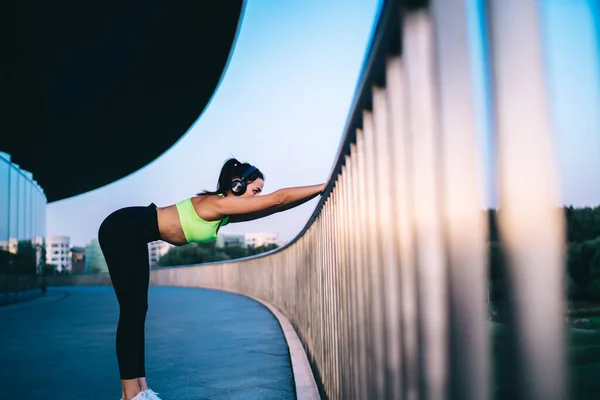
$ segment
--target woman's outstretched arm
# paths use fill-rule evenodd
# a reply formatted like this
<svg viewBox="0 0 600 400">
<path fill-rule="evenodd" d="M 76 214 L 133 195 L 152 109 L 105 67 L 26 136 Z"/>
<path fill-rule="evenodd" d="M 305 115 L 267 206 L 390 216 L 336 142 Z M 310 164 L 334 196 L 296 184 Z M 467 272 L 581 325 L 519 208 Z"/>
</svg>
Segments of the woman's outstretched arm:
<svg viewBox="0 0 600 400">
<path fill-rule="evenodd" d="M 269 215 L 275 212 L 286 210 L 301 204 L 315 197 L 323 192 L 326 187 L 325 183 L 319 185 L 303 186 L 280 189 L 270 194 L 262 196 L 241 197 L 229 196 L 222 198 L 216 199 L 214 203 L 214 208 L 220 217 L 230 216 L 230 222 L 238 222 L 241 220 L 247 220 L 259 218 Z"/>
<path fill-rule="evenodd" d="M 267 209 L 255 212 L 230 216 L 228 223 L 244 222 L 257 219 L 266 217 L 270 215 L 288 210 L 296 207 L 310 200 L 318 195 L 323 193 L 327 185 L 317 185 L 321 187 L 321 191 L 317 193 L 310 196 L 299 199 L 299 200 L 284 204 L 271 207 Z"/>
<path fill-rule="evenodd" d="M 295 187 L 280 189 L 274 193 L 280 192 L 283 199 L 283 203 L 279 206 L 284 206 L 294 204 L 299 201 L 307 201 L 315 197 L 323 192 L 326 188 L 326 184 L 322 184 L 318 185 Z"/>
</svg>

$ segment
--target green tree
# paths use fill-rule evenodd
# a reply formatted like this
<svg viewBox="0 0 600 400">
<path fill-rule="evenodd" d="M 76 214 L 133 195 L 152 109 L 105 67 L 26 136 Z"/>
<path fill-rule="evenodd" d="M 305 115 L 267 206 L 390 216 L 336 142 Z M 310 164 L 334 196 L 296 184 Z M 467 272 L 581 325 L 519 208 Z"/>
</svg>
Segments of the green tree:
<svg viewBox="0 0 600 400">
<path fill-rule="evenodd" d="M 498 211 L 494 209 L 488 209 L 487 211 L 488 229 L 489 241 L 492 242 L 498 242 L 499 240 L 499 236 L 497 223 L 497 219 Z"/>
<path fill-rule="evenodd" d="M 490 242 L 489 245 L 488 261 L 489 265 L 490 293 L 490 298 L 494 301 L 499 301 L 504 300 L 506 293 L 506 287 L 508 280 L 504 253 L 501 244 L 498 242 Z"/>
<path fill-rule="evenodd" d="M 248 255 L 254 255 L 264 253 L 275 249 L 279 247 L 277 244 L 272 243 L 266 245 L 260 246 L 254 247 L 256 246 L 248 246 Z"/>
<path fill-rule="evenodd" d="M 197 264 L 199 263 L 206 262 L 206 258 L 210 255 L 210 250 L 200 247 L 195 244 L 190 244 L 184 246 L 174 247 L 169 250 L 166 254 L 162 256 L 158 262 L 158 267 L 169 266 L 173 266 Z"/>
<path fill-rule="evenodd" d="M 36 252 L 34 246 L 30 240 L 21 240 L 18 242 L 16 258 L 17 268 L 16 274 L 24 275 L 37 275 Z"/>
<path fill-rule="evenodd" d="M 240 246 L 233 246 L 222 248 L 217 248 L 214 241 L 200 244 L 196 243 L 171 248 L 168 252 L 158 260 L 157 267 L 188 265 L 198 264 L 212 262 L 232 260 L 266 252 L 278 247 L 277 245 L 273 244 L 265 246 L 247 248 Z"/>
<path fill-rule="evenodd" d="M 593 207 L 579 207 L 567 206 L 562 208 L 565 216 L 566 244 L 567 251 L 565 285 L 570 300 L 600 300 L 600 255 L 597 251 L 600 247 L 600 206 Z M 504 261 L 499 243 L 499 237 L 497 220 L 501 210 L 487 210 L 490 247 L 489 261 L 490 273 L 490 287 L 492 292 L 497 297 L 503 295 L 508 281 L 502 274 Z"/>
<path fill-rule="evenodd" d="M 600 206 L 593 208 L 588 207 L 578 208 L 574 208 L 572 205 L 564 208 L 565 213 L 567 237 L 567 242 L 582 242 L 595 239 L 600 237 Z"/>
<path fill-rule="evenodd" d="M 247 248 L 240 246 L 231 246 L 227 247 L 224 247 L 221 251 L 226 254 L 231 260 L 247 257 L 249 255 L 248 250 Z"/>
<path fill-rule="evenodd" d="M 572 283 L 568 292 L 569 298 L 580 298 L 585 296 L 587 283 L 589 279 L 589 269 L 585 266 L 581 268 L 582 264 L 580 259 L 581 257 L 581 244 L 577 243 L 569 243 L 567 247 L 567 260 L 566 275 Z"/>
<path fill-rule="evenodd" d="M 588 290 L 590 297 L 596 299 L 600 299 L 600 241 L 596 240 L 595 242 L 596 246 L 596 250 L 594 256 L 591 261 L 589 265 L 590 276 L 590 280 Z"/>
</svg>

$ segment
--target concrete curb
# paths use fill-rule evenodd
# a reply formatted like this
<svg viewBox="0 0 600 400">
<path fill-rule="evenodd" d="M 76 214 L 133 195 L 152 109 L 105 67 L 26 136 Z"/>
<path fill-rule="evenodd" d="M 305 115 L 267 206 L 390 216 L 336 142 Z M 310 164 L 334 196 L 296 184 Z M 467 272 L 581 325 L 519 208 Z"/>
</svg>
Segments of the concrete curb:
<svg viewBox="0 0 600 400">
<path fill-rule="evenodd" d="M 289 348 L 296 390 L 296 394 L 297 400 L 321 400 L 319 392 L 307 357 L 303 346 L 295 330 L 285 315 L 280 312 L 277 308 L 262 299 L 247 295 L 244 295 L 262 304 L 269 309 L 278 320 L 283 331 Z"/>
</svg>

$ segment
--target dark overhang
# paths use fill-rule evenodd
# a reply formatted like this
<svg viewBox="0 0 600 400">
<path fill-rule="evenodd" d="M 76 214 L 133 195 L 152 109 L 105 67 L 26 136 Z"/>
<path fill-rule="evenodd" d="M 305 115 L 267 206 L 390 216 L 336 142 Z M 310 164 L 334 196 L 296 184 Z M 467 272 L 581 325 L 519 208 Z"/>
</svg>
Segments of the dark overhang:
<svg viewBox="0 0 600 400">
<path fill-rule="evenodd" d="M 106 1 L 83 1 L 9 0 L 0 14 L 0 39 L 2 46 L 0 92 L 0 107 L 3 115 L 0 119 L 0 150 L 12 154 L 12 161 L 31 172 L 44 190 L 50 202 L 83 193 L 113 182 L 147 165 L 177 142 L 204 110 L 216 90 L 232 52 L 243 10 L 243 1 L 170 1 L 166 0 Z"/>
</svg>

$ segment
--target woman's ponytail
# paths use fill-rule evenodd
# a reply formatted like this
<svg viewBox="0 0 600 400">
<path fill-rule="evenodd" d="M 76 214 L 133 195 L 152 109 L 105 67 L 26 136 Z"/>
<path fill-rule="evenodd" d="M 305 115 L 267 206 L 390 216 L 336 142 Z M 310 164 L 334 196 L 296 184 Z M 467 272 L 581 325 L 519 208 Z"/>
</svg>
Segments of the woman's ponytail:
<svg viewBox="0 0 600 400">
<path fill-rule="evenodd" d="M 231 158 L 226 160 L 222 167 L 217 184 L 217 190 L 213 192 L 204 190 L 204 191 L 196 195 L 212 195 L 221 194 L 225 195 L 227 191 L 231 190 L 232 182 L 233 178 L 239 176 L 251 165 L 247 163 L 242 163 L 235 158 Z M 257 170 L 249 178 L 250 182 L 257 178 L 265 179 L 261 172 Z"/>
</svg>

